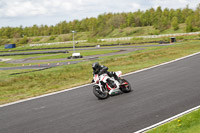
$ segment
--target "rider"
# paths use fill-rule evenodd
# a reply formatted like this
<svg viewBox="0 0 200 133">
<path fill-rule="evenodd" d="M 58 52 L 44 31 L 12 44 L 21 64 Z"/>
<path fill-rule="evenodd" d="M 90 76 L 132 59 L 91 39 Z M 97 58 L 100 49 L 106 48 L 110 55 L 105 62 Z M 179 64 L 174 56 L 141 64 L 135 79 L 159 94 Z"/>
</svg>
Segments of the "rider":
<svg viewBox="0 0 200 133">
<path fill-rule="evenodd" d="M 106 73 L 108 73 L 106 74 L 110 77 L 114 77 L 115 81 L 116 79 L 121 85 L 121 79 L 117 76 L 115 72 L 110 72 L 106 71 L 108 70 L 108 67 L 101 65 L 97 62 L 96 62 L 92 64 L 93 71 L 93 75 L 96 74 L 100 75 Z M 109 80 L 108 83 L 110 82 Z M 92 82 L 94 82 L 93 80 Z"/>
</svg>

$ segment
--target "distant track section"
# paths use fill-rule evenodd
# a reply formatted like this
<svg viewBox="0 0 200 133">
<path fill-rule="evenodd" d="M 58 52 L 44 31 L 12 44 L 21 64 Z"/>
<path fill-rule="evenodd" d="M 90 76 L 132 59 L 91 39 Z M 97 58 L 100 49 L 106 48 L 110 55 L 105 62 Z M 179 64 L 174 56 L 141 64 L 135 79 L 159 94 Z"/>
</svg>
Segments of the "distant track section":
<svg viewBox="0 0 200 133">
<path fill-rule="evenodd" d="M 28 52 L 24 52 L 12 53 L 8 53 L 0 54 L 0 56 L 8 56 L 21 55 L 25 55 L 38 54 L 43 54 L 56 53 L 68 53 L 68 51 L 66 50 L 55 50 L 53 51 L 42 51 Z"/>
</svg>

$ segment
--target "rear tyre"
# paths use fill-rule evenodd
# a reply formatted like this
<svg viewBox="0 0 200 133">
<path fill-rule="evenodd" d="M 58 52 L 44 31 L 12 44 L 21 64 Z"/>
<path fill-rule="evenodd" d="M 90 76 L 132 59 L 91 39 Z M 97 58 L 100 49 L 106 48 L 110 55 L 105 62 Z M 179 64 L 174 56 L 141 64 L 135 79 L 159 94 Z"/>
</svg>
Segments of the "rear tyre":
<svg viewBox="0 0 200 133">
<path fill-rule="evenodd" d="M 99 99 L 105 99 L 109 97 L 109 95 L 107 91 L 103 90 L 103 92 L 101 91 L 99 86 L 95 85 L 94 87 L 93 85 L 93 92 L 95 96 Z"/>
<path fill-rule="evenodd" d="M 127 93 L 131 92 L 132 91 L 130 83 L 126 80 L 124 79 L 120 79 L 122 80 L 122 84 L 120 88 L 122 92 Z"/>
</svg>

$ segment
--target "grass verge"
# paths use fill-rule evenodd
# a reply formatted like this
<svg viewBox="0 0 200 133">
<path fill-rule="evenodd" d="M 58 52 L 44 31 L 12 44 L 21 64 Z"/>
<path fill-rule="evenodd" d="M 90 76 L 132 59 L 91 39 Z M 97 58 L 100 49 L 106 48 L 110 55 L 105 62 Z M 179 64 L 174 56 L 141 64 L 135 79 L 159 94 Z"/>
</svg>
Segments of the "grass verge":
<svg viewBox="0 0 200 133">
<path fill-rule="evenodd" d="M 148 133 L 199 133 L 200 131 L 200 118 L 199 120 L 200 113 L 200 109 L 199 109 L 195 111 L 193 111 L 193 112 L 183 116 L 170 122 L 158 127 L 159 128 L 155 128 L 147 132 Z"/>
<path fill-rule="evenodd" d="M 20 75 L 2 75 L 0 81 L 0 104 L 2 104 L 18 100 L 40 95 L 69 88 L 80 85 L 85 84 L 90 82 L 92 78 L 92 72 L 91 65 L 94 61 L 90 61 L 84 62 L 78 64 L 74 64 L 65 66 L 60 66 L 58 67 L 36 72 L 28 73 Z M 200 41 L 187 41 L 174 45 L 162 47 L 152 47 L 145 50 L 137 51 L 131 53 L 106 57 L 95 61 L 97 61 L 104 65 L 109 67 L 109 71 L 115 71 L 120 70 L 124 73 L 126 73 L 134 71 L 145 68 L 165 62 L 200 51 Z"/>
</svg>

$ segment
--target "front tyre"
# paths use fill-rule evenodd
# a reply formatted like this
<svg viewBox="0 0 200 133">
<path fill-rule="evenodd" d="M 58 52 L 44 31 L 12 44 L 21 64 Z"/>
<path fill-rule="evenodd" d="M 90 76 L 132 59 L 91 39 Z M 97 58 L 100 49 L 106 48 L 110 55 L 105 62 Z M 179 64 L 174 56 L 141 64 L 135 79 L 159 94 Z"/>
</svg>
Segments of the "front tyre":
<svg viewBox="0 0 200 133">
<path fill-rule="evenodd" d="M 104 90 L 103 92 L 101 91 L 99 86 L 98 85 L 94 85 L 93 88 L 93 92 L 95 96 L 99 99 L 105 99 L 109 97 L 109 96 L 108 92 Z"/>
<path fill-rule="evenodd" d="M 122 92 L 127 93 L 131 92 L 132 91 L 130 83 L 126 80 L 124 79 L 120 79 L 122 80 L 122 84 L 120 88 Z"/>
</svg>

